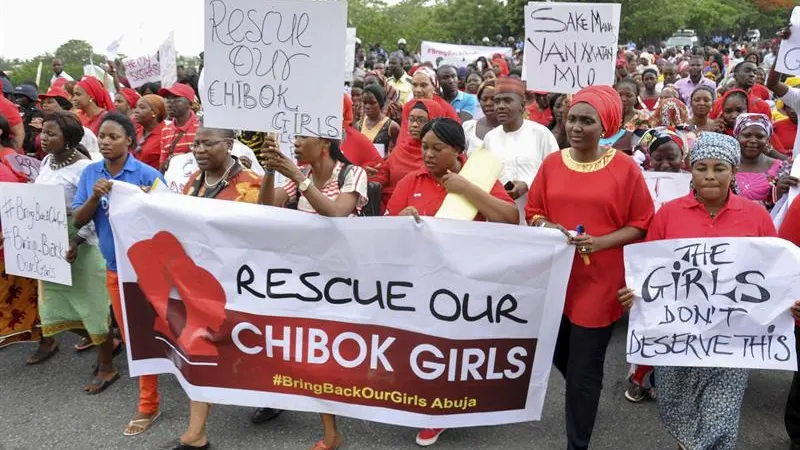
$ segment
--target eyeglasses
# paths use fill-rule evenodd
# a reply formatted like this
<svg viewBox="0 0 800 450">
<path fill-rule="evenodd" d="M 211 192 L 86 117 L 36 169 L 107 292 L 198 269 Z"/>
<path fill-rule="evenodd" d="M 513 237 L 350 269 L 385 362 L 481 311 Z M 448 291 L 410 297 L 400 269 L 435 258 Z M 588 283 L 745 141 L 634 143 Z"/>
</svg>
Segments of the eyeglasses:
<svg viewBox="0 0 800 450">
<path fill-rule="evenodd" d="M 408 117 L 409 124 L 410 123 L 415 123 L 419 125 L 425 125 L 429 120 L 428 118 L 416 117 Z"/>
<path fill-rule="evenodd" d="M 189 148 L 193 151 L 201 148 L 205 148 L 207 149 L 215 146 L 223 142 L 234 140 L 230 138 L 225 138 L 227 139 L 222 139 L 214 141 L 208 141 L 194 142 L 189 144 Z"/>
</svg>

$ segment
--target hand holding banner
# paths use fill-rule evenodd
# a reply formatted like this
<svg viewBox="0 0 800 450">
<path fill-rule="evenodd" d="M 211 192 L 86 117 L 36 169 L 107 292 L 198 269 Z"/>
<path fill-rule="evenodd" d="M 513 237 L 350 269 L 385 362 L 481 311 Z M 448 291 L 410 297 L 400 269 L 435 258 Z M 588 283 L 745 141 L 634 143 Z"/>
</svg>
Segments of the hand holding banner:
<svg viewBox="0 0 800 450">
<path fill-rule="evenodd" d="M 114 233 L 127 327 L 131 375 L 174 373 L 191 398 L 198 401 L 321 412 L 416 427 L 461 427 L 539 420 L 574 252 L 558 230 L 426 218 L 421 225 L 408 218 L 332 219 L 285 209 L 175 195 L 150 195 L 119 181 L 111 194 L 110 218 Z M 271 239 L 251 239 L 256 235 L 270 235 Z"/>
</svg>

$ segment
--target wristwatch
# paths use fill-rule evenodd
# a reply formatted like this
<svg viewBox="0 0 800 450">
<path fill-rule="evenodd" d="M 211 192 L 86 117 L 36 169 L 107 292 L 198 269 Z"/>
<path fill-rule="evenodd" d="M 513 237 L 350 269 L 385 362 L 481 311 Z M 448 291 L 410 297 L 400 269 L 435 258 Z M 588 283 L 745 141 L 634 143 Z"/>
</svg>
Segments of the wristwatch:
<svg viewBox="0 0 800 450">
<path fill-rule="evenodd" d="M 299 191 L 304 193 L 307 189 L 311 186 L 312 182 L 310 178 L 306 178 L 305 180 L 300 183 L 299 183 L 298 187 Z"/>
</svg>

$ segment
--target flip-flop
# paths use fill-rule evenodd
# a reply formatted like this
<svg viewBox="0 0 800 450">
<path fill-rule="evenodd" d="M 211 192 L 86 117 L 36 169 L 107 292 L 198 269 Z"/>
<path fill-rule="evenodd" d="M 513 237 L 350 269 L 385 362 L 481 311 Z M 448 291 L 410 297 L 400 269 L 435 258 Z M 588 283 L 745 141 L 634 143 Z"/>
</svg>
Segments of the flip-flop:
<svg viewBox="0 0 800 450">
<path fill-rule="evenodd" d="M 318 441 L 315 445 L 311 450 L 334 450 L 340 448 L 343 444 L 343 439 L 340 438 L 338 443 L 333 446 L 329 446 L 325 444 L 323 440 Z"/>
<path fill-rule="evenodd" d="M 97 387 L 97 389 L 93 391 L 87 390 L 85 386 L 84 389 L 87 395 L 96 395 L 102 392 L 116 382 L 120 377 L 119 372 L 115 371 L 114 377 L 113 375 L 111 379 L 106 380 L 99 378 L 95 378 L 89 386 Z"/>
<path fill-rule="evenodd" d="M 143 433 L 149 429 L 157 420 L 161 415 L 161 411 L 158 411 L 155 415 L 149 418 L 145 418 L 128 421 L 127 427 L 135 426 L 136 427 L 141 428 L 141 431 L 130 433 L 126 431 L 122 431 L 124 436 L 135 436 Z M 146 423 L 147 425 L 143 426 L 139 424 Z"/>
<path fill-rule="evenodd" d="M 26 362 L 27 365 L 34 365 L 42 363 L 50 358 L 59 351 L 59 347 L 56 343 L 56 345 L 48 350 L 42 350 L 40 346 L 37 350 Z"/>
<path fill-rule="evenodd" d="M 82 337 L 78 343 L 74 345 L 73 349 L 74 347 L 75 352 L 79 353 L 87 350 L 95 346 L 95 345 L 89 337 Z"/>
<path fill-rule="evenodd" d="M 125 344 L 121 341 L 120 341 L 119 345 L 116 346 L 112 352 L 112 361 L 117 356 L 122 353 L 122 352 L 125 348 Z M 96 376 L 98 372 L 98 366 L 95 362 L 92 366 L 92 372 L 94 376 Z"/>
</svg>

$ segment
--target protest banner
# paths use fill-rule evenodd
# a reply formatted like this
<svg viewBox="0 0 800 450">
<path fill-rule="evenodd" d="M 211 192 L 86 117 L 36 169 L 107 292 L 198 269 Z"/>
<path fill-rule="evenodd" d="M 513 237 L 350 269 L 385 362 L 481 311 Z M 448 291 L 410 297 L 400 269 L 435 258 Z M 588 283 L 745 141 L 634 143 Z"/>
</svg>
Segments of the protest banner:
<svg viewBox="0 0 800 450">
<path fill-rule="evenodd" d="M 407 217 L 333 219 L 286 209 L 168 194 L 144 193 L 137 187 L 116 182 L 110 198 L 110 220 L 115 233 L 118 267 L 123 299 L 131 376 L 172 372 L 193 401 L 320 412 L 415 427 L 461 427 L 529 421 L 540 418 L 574 252 L 557 230 L 464 221 L 424 218 L 420 224 Z"/>
<path fill-rule="evenodd" d="M 69 249 L 68 222 L 63 185 L 40 185 L 2 182 L 0 186 L 0 203 L 2 207 L 2 227 L 4 239 L 4 249 L 5 271 L 9 274 L 72 286 L 71 265 L 65 258 Z"/>
<path fill-rule="evenodd" d="M 647 171 L 643 173 L 647 185 L 654 202 L 656 212 L 663 204 L 686 195 L 690 192 L 691 174 L 687 173 L 657 172 Z"/>
<path fill-rule="evenodd" d="M 126 58 L 123 62 L 125 69 L 125 73 L 132 88 L 137 88 L 147 83 L 159 82 L 161 80 L 160 67 L 158 59 L 158 53 L 151 55 L 145 55 L 134 58 Z"/>
<path fill-rule="evenodd" d="M 790 39 L 782 40 L 776 60 L 775 70 L 781 73 L 795 75 L 800 75 L 800 7 L 795 7 L 792 12 L 790 20 L 791 28 L 791 34 Z"/>
<path fill-rule="evenodd" d="M 40 171 L 41 161 L 35 158 L 20 154 L 9 154 L 4 157 L 6 161 L 15 172 L 26 177 L 29 182 L 35 181 Z"/>
<path fill-rule="evenodd" d="M 451 44 L 445 43 L 426 41 L 421 41 L 421 58 L 422 62 L 430 62 L 434 64 L 441 58 L 443 63 L 459 66 L 465 66 L 473 62 L 480 57 L 484 57 L 489 59 L 495 54 L 501 54 L 507 57 L 511 57 L 513 49 L 506 47 L 495 47 Z"/>
<path fill-rule="evenodd" d="M 574 93 L 589 85 L 614 85 L 621 5 L 617 4 L 530 2 L 525 7 L 525 34 L 524 63 L 528 89 L 557 93 Z"/>
<path fill-rule="evenodd" d="M 627 338 L 627 360 L 632 363 L 654 366 L 718 367 L 797 370 L 794 330 L 794 321 L 788 309 L 800 296 L 795 284 L 800 271 L 800 250 L 792 243 L 777 238 L 751 237 L 666 240 L 625 246 L 626 285 L 634 290 L 635 298 L 630 314 Z"/>
<path fill-rule="evenodd" d="M 205 43 L 204 90 L 201 94 L 204 111 L 204 124 L 212 127 L 277 132 L 290 143 L 296 135 L 340 138 L 342 131 L 342 90 L 344 79 L 341 69 L 345 56 L 346 3 L 337 1 L 291 0 L 205 0 Z"/>
<path fill-rule="evenodd" d="M 345 81 L 349 82 L 353 80 L 353 73 L 355 66 L 356 37 L 357 28 L 347 28 L 346 33 L 345 65 Z"/>
<path fill-rule="evenodd" d="M 168 87 L 177 83 L 177 54 L 175 49 L 174 32 L 170 32 L 169 36 L 161 45 L 158 52 L 159 71 L 161 86 Z"/>
</svg>

